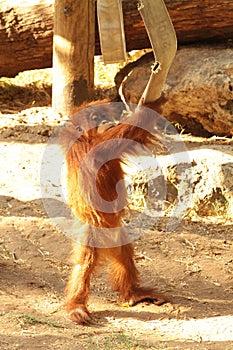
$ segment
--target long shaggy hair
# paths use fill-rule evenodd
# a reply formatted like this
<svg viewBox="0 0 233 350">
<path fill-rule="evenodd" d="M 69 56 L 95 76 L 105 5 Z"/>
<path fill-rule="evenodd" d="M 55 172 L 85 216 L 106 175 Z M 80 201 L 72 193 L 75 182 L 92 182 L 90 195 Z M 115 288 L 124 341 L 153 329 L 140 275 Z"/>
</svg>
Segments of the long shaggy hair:
<svg viewBox="0 0 233 350">
<path fill-rule="evenodd" d="M 129 155 L 138 152 L 137 144 L 147 146 L 154 142 L 153 129 L 156 122 L 156 112 L 148 108 L 139 109 L 128 117 L 124 122 L 99 124 L 98 120 L 116 119 L 121 112 L 118 104 L 109 104 L 104 101 L 99 101 L 80 107 L 72 117 L 72 125 L 62 132 L 62 142 L 66 149 L 68 196 L 68 202 L 74 213 L 84 226 L 85 238 L 79 245 L 75 244 L 73 255 L 73 269 L 66 290 L 67 297 L 66 307 L 72 320 L 77 323 L 82 324 L 89 323 L 91 318 L 87 308 L 91 274 L 100 261 L 106 258 L 110 259 L 110 276 L 113 290 L 118 291 L 122 299 L 133 305 L 144 300 L 149 300 L 160 305 L 167 301 L 166 297 L 158 293 L 155 289 L 140 287 L 139 282 L 139 275 L 133 259 L 134 253 L 132 244 L 127 241 L 127 233 L 124 228 L 122 221 L 127 203 L 127 193 L 124 181 L 124 174 L 122 163 L 125 154 Z M 160 100 L 156 110 L 160 112 Z"/>
</svg>

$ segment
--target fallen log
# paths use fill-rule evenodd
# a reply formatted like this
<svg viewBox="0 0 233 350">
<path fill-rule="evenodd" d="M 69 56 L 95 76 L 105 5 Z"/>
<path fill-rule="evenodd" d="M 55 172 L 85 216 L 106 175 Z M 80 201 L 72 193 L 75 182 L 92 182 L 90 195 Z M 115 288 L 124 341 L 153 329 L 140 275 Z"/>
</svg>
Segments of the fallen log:
<svg viewBox="0 0 233 350">
<path fill-rule="evenodd" d="M 29 0 L 20 0 L 12 6 L 12 1 L 8 0 L 0 0 L 0 76 L 14 77 L 18 72 L 25 70 L 51 67 L 52 61 L 53 21 L 53 0 L 36 0 L 32 2 Z M 165 0 L 169 12 L 177 34 L 179 44 L 185 44 L 205 42 L 224 42 L 233 38 L 233 4 L 232 0 Z M 137 0 L 123 0 L 123 8 L 127 51 L 151 47 L 150 45 L 144 25 L 137 8 Z M 96 55 L 100 54 L 100 48 L 97 24 L 96 25 L 95 52 Z"/>
</svg>

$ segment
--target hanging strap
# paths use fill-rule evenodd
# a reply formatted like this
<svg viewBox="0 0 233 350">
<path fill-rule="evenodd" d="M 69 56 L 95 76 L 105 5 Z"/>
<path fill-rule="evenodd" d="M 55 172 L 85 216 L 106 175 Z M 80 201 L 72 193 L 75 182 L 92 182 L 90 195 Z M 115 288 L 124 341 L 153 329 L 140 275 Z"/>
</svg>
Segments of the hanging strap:
<svg viewBox="0 0 233 350">
<path fill-rule="evenodd" d="M 163 0 L 140 0 L 138 3 L 138 8 L 143 20 L 149 37 L 156 61 L 152 69 L 150 78 L 141 98 L 139 102 L 139 105 L 156 101 L 160 98 L 168 72 L 177 51 L 177 43 L 176 34 L 168 12 Z"/>
<path fill-rule="evenodd" d="M 160 98 L 168 72 L 176 53 L 177 45 L 176 34 L 167 9 L 163 0 L 138 0 L 138 9 L 144 22 L 151 44 L 155 58 L 155 63 L 152 68 L 151 75 L 147 85 L 139 102 L 139 105 L 156 101 Z M 126 61 L 126 50 L 124 30 L 122 4 L 122 0 L 97 0 L 97 12 L 101 47 L 104 63 L 112 63 Z"/>
<path fill-rule="evenodd" d="M 122 62 L 126 61 L 126 50 L 124 28 L 123 19 L 122 4 L 122 0 L 97 0 L 97 12 L 99 31 L 101 48 L 104 64 L 111 63 Z"/>
</svg>

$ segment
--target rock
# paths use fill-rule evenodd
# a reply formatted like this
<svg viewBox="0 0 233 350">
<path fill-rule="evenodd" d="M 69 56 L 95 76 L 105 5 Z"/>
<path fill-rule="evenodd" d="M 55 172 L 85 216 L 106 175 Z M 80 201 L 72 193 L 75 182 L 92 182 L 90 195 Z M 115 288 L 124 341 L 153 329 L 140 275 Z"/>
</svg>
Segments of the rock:
<svg viewBox="0 0 233 350">
<path fill-rule="evenodd" d="M 163 109 L 163 115 L 174 124 L 178 124 L 186 132 L 190 132 L 195 135 L 208 136 L 208 135 L 229 136 L 233 135 L 233 48 L 211 47 L 191 47 L 178 50 L 177 55 L 168 74 L 167 81 L 164 88 L 164 92 L 168 100 Z M 150 74 L 150 68 L 154 61 L 151 52 L 129 67 L 126 66 L 116 77 L 116 84 L 121 95 L 127 103 L 132 103 L 137 104 L 148 81 Z"/>
<path fill-rule="evenodd" d="M 159 217 L 165 217 L 168 219 L 176 219 L 178 223 L 184 216 L 195 217 L 215 217 L 223 220 L 232 221 L 233 209 L 233 187 L 232 183 L 233 169 L 233 160 L 232 141 L 227 145 L 213 145 L 209 144 L 205 145 L 194 146 L 194 149 L 186 149 L 185 155 L 179 156 L 180 153 L 176 154 L 159 155 L 154 158 L 141 158 L 138 164 L 138 169 L 135 173 L 131 175 L 130 207 L 137 212 L 144 213 L 147 217 L 148 221 L 150 217 L 154 220 Z"/>
</svg>

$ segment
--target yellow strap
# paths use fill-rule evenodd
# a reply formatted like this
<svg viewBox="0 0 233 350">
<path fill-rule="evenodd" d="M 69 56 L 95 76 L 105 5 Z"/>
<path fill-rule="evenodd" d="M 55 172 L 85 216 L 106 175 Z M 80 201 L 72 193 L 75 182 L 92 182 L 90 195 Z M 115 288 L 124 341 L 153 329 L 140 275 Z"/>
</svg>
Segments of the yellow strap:
<svg viewBox="0 0 233 350">
<path fill-rule="evenodd" d="M 123 19 L 122 4 L 122 0 L 97 0 L 97 10 L 98 22 L 100 38 L 101 49 L 104 63 L 111 63 L 122 62 L 126 61 L 126 49 L 125 40 Z"/>
<path fill-rule="evenodd" d="M 152 46 L 156 62 L 152 69 L 151 75 L 140 101 L 138 105 L 158 100 L 161 95 L 167 75 L 177 50 L 177 43 L 176 34 L 168 12 L 163 0 L 140 0 L 139 2 L 138 8 L 143 20 Z"/>
</svg>

